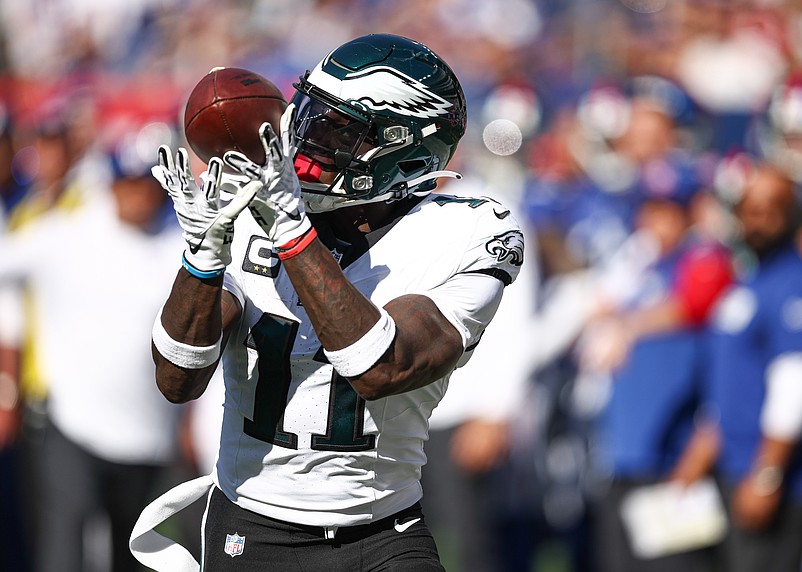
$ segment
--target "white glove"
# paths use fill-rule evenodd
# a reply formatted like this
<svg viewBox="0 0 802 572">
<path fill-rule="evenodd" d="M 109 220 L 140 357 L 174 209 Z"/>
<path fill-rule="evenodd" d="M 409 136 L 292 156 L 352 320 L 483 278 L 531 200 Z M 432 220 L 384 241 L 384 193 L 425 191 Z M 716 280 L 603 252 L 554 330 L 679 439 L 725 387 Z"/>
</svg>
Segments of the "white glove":
<svg viewBox="0 0 802 572">
<path fill-rule="evenodd" d="M 261 125 L 259 133 L 267 158 L 265 166 L 259 166 L 241 153 L 234 151 L 229 151 L 224 154 L 224 161 L 233 168 L 247 176 L 253 181 L 260 181 L 262 185 L 248 207 L 254 218 L 264 230 L 268 237 L 279 249 L 307 233 L 312 227 L 304 209 L 299 181 L 295 169 L 293 160 L 296 148 L 294 133 L 292 128 L 295 106 L 290 103 L 281 117 L 281 136 L 277 136 L 270 124 L 266 122 Z"/>
<path fill-rule="evenodd" d="M 221 205 L 219 189 L 222 175 L 222 161 L 217 157 L 210 159 L 202 190 L 198 187 L 190 170 L 188 152 L 183 148 L 179 148 L 174 163 L 169 146 L 163 145 L 158 148 L 159 165 L 152 167 L 151 172 L 172 199 L 179 224 L 188 247 L 184 254 L 185 268 L 197 277 L 206 278 L 221 275 L 231 260 L 230 250 L 234 231 L 234 220 L 245 208 L 262 185 L 252 182 L 242 187 L 234 198 L 227 205 Z"/>
</svg>

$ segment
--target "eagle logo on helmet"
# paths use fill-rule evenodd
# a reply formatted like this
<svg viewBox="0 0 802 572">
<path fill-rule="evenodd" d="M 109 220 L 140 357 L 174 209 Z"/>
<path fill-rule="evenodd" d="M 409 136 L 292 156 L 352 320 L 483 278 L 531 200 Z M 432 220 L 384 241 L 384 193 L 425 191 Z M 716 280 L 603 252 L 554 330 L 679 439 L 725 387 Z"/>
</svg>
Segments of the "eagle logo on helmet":
<svg viewBox="0 0 802 572">
<path fill-rule="evenodd" d="M 524 241 L 523 234 L 519 231 L 509 231 L 496 236 L 486 244 L 486 250 L 500 262 L 508 261 L 512 266 L 522 266 L 524 255 Z"/>
<path fill-rule="evenodd" d="M 337 95 L 342 99 L 374 111 L 388 110 L 399 115 L 426 119 L 448 114 L 448 109 L 454 105 L 433 92 L 422 83 L 389 66 L 375 66 L 364 70 L 346 75 L 342 80 L 333 77 L 319 67 L 310 74 L 309 79 L 310 83 L 318 85 Z M 339 84 L 335 88 L 333 81 Z"/>
</svg>

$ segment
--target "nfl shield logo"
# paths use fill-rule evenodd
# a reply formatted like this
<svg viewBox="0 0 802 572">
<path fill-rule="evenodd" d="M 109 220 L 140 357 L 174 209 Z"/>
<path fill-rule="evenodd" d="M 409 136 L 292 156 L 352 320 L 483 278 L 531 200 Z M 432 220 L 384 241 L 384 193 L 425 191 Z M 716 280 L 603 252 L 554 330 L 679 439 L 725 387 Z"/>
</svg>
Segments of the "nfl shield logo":
<svg viewBox="0 0 802 572">
<path fill-rule="evenodd" d="M 244 536 L 240 536 L 236 533 L 232 535 L 226 534 L 226 541 L 224 549 L 225 553 L 230 555 L 232 558 L 242 554 L 244 550 L 245 538 Z"/>
</svg>

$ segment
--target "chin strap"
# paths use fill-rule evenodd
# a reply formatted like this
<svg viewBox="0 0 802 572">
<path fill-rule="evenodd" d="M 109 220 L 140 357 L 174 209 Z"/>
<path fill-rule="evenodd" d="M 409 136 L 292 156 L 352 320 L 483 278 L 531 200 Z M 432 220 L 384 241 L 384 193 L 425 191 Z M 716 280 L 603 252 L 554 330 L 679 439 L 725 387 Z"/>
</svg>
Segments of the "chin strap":
<svg viewBox="0 0 802 572">
<path fill-rule="evenodd" d="M 458 180 L 463 177 L 460 173 L 446 170 L 441 170 L 428 173 L 404 183 L 402 188 L 391 190 L 379 196 L 368 200 L 360 199 L 350 199 L 331 194 L 303 193 L 306 211 L 314 213 L 327 212 L 333 210 L 358 204 L 363 204 L 373 202 L 393 201 L 403 199 L 411 194 L 422 196 L 429 194 L 431 190 L 409 191 L 423 183 L 443 177 L 453 178 Z"/>
</svg>

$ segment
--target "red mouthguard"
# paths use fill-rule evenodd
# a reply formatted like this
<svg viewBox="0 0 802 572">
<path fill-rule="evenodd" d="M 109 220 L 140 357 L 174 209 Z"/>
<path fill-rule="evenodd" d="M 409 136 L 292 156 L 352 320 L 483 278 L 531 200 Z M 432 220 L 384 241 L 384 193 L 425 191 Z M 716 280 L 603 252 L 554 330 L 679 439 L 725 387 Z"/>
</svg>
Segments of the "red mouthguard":
<svg viewBox="0 0 802 572">
<path fill-rule="evenodd" d="M 294 165 L 298 177 L 300 181 L 311 182 L 319 182 L 322 174 L 322 168 L 318 162 L 304 155 L 298 155 L 295 160 Z"/>
</svg>

